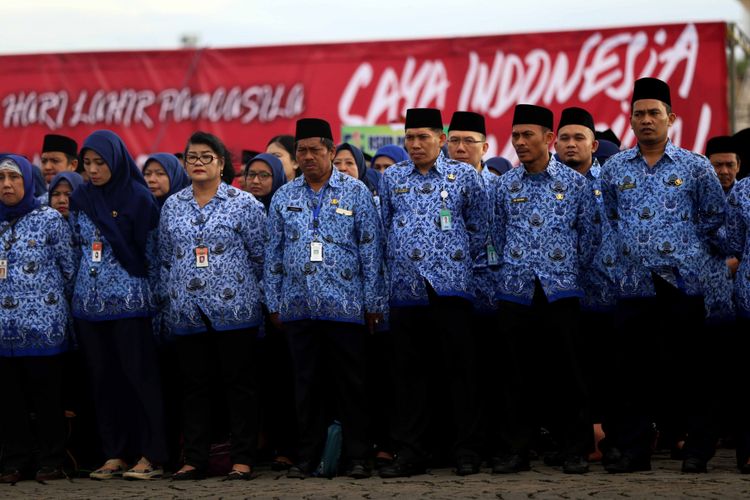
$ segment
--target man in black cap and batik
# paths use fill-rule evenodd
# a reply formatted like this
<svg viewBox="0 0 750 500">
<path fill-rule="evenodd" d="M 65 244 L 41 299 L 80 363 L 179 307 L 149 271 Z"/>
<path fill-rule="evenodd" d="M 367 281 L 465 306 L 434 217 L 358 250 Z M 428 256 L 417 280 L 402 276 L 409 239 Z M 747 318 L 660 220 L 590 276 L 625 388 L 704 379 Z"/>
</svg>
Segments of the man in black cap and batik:
<svg viewBox="0 0 750 500">
<path fill-rule="evenodd" d="M 495 220 L 494 239 L 498 247 L 500 266 L 495 297 L 498 301 L 497 329 L 503 343 L 500 355 L 507 375 L 501 379 L 508 400 L 506 414 L 497 417 L 499 432 L 494 441 L 495 451 L 492 466 L 493 473 L 514 473 L 529 469 L 530 446 L 542 423 L 549 426 L 559 440 L 564 472 L 580 474 L 588 471 L 587 456 L 593 440 L 586 389 L 579 359 L 579 302 L 583 295 L 579 275 L 580 269 L 590 265 L 600 242 L 600 226 L 595 222 L 596 202 L 586 178 L 552 158 L 549 149 L 554 139 L 552 111 L 539 106 L 519 103 L 513 113 L 512 143 L 522 165 L 502 175 L 496 183 L 494 201 Z"/>
<path fill-rule="evenodd" d="M 410 159 L 385 170 L 381 190 L 382 217 L 386 234 L 390 289 L 391 325 L 395 347 L 394 362 L 397 385 L 397 407 L 393 434 L 399 450 L 393 464 L 380 470 L 381 477 L 398 477 L 424 473 L 431 453 L 426 443 L 435 401 L 433 389 L 442 364 L 447 375 L 445 394 L 452 410 L 456 428 L 455 451 L 458 475 L 474 474 L 479 470 L 477 432 L 479 415 L 477 403 L 475 365 L 475 346 L 469 329 L 475 285 L 474 269 L 486 266 L 487 220 L 487 200 L 477 172 L 467 164 L 447 159 L 440 151 L 446 140 L 440 110 L 428 108 L 407 109 L 405 129 L 405 145 Z"/>
<path fill-rule="evenodd" d="M 78 147 L 76 141 L 66 136 L 54 134 L 48 134 L 44 136 L 41 158 L 41 168 L 44 179 L 48 185 L 54 176 L 61 172 L 70 171 L 75 172 L 78 167 Z M 46 206 L 48 203 L 48 193 L 46 193 L 40 198 L 40 202 Z"/>
<path fill-rule="evenodd" d="M 707 424 L 713 409 L 702 403 L 711 395 L 705 394 L 707 340 L 703 326 L 706 273 L 713 248 L 719 244 L 717 233 L 725 222 L 726 201 L 719 181 L 709 161 L 703 156 L 675 146 L 668 138 L 668 133 L 677 116 L 672 111 L 669 85 L 655 78 L 642 78 L 635 82 L 631 105 L 631 127 L 638 141 L 637 145 L 610 158 L 601 176 L 606 215 L 610 218 L 619 247 L 616 272 L 619 296 L 609 352 L 600 357 L 607 362 L 602 373 L 617 404 L 604 421 L 606 440 L 603 463 L 609 473 L 625 473 L 649 469 L 654 435 L 652 423 L 656 422 L 662 438 L 668 428 L 686 432 L 683 472 L 706 472 L 706 463 L 714 453 L 715 435 Z M 677 418 L 684 422 L 679 429 L 673 426 Z"/>
</svg>

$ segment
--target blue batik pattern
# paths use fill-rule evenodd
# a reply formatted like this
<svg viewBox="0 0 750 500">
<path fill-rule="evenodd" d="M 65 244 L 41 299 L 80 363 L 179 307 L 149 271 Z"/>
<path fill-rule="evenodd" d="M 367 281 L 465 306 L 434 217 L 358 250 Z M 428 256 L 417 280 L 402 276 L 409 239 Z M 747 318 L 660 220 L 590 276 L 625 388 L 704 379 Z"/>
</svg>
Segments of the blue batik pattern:
<svg viewBox="0 0 750 500">
<path fill-rule="evenodd" d="M 17 221 L 13 229 L 7 229 L 9 222 L 0 223 L 0 232 L 4 231 L 0 240 L 0 259 L 7 260 L 7 277 L 0 280 L 0 357 L 56 355 L 67 350 L 69 345 L 70 315 L 68 303 L 72 293 L 76 263 L 76 251 L 69 226 L 57 211 L 46 207 L 41 207 L 25 215 Z"/>
<path fill-rule="evenodd" d="M 72 302 L 72 315 L 76 318 L 91 321 L 102 321 L 140 317 L 151 317 L 157 311 L 152 289 L 156 285 L 158 278 L 157 239 L 157 231 L 153 229 L 148 236 L 145 258 L 147 262 L 149 278 L 130 275 L 117 260 L 110 245 L 84 212 L 71 212 L 69 217 L 74 231 L 74 237 L 80 245 L 80 257 Z M 102 244 L 102 253 L 101 262 L 92 262 L 92 243 L 99 240 Z"/>
<path fill-rule="evenodd" d="M 200 313 L 207 317 L 214 330 L 221 331 L 258 327 L 262 321 L 260 282 L 262 278 L 265 236 L 264 206 L 251 195 L 222 183 L 214 196 L 202 209 L 194 198 L 192 185 L 169 197 L 162 208 L 159 229 L 159 256 L 164 284 L 159 290 L 159 295 L 167 304 L 167 324 L 174 336 L 204 332 L 208 329 Z M 201 246 L 208 247 L 208 267 L 197 267 L 195 249 Z"/>
<path fill-rule="evenodd" d="M 464 163 L 448 159 L 440 153 L 433 167 L 424 175 L 420 174 L 411 160 L 389 167 L 385 172 L 380 190 L 383 219 L 387 244 L 387 260 L 390 276 L 391 306 L 423 305 L 428 303 L 426 281 L 440 296 L 457 296 L 473 300 L 476 289 L 475 269 L 487 267 L 486 244 L 488 240 L 488 201 L 478 174 L 474 168 Z M 444 207 L 451 211 L 452 230 L 441 230 L 439 211 Z M 444 202 L 441 194 L 444 190 L 448 195 Z"/>
<path fill-rule="evenodd" d="M 551 158 L 545 171 L 531 175 L 524 166 L 509 171 L 499 178 L 494 194 L 495 220 L 495 238 L 501 263 L 495 298 L 527 305 L 532 303 L 537 278 L 548 300 L 552 301 L 568 297 L 583 297 L 579 277 L 580 268 L 590 267 L 601 240 L 601 226 L 596 221 L 597 210 L 594 195 L 585 177 Z"/>
<path fill-rule="evenodd" d="M 493 313 L 496 309 L 495 293 L 498 274 L 500 269 L 498 256 L 498 262 L 494 264 L 490 264 L 489 259 L 489 255 L 487 252 L 487 267 L 475 268 L 475 286 L 474 290 L 475 300 L 474 304 L 477 311 L 482 314 L 486 314 Z M 493 197 L 495 183 L 499 180 L 499 176 L 491 172 L 490 169 L 483 165 L 482 169 L 479 173 L 480 181 L 485 192 L 488 201 Z M 492 206 L 488 203 L 486 227 L 490 228 L 494 227 L 494 211 Z M 488 231 L 486 245 L 492 245 L 496 248 L 493 236 L 493 231 Z"/>
<path fill-rule="evenodd" d="M 729 194 L 728 200 L 727 231 L 728 249 L 732 255 L 740 256 L 740 264 L 734 279 L 737 314 L 744 317 L 750 317 L 750 260 L 748 256 L 750 252 L 750 236 L 748 229 L 750 222 L 750 178 L 745 178 L 736 182 Z"/>
<path fill-rule="evenodd" d="M 274 195 L 268 215 L 268 239 L 264 272 L 267 306 L 270 312 L 279 313 L 282 322 L 306 319 L 339 321 L 363 324 L 365 312 L 384 313 L 388 305 L 383 256 L 383 232 L 372 194 L 362 182 L 339 172 L 334 169 L 328 182 L 317 194 L 313 192 L 302 176 L 281 187 Z M 311 244 L 315 238 L 323 244 L 323 262 L 311 262 Z M 317 230 L 313 222 L 316 205 L 319 209 Z"/>
<path fill-rule="evenodd" d="M 720 246 L 718 232 L 724 223 L 726 208 L 724 193 L 712 166 L 705 157 L 677 147 L 668 140 L 664 155 L 650 168 L 637 147 L 621 152 L 610 158 L 603 167 L 602 188 L 607 215 L 612 221 L 618 244 L 617 286 L 620 297 L 645 297 L 655 295 L 650 273 L 654 272 L 689 295 L 703 295 L 705 278 L 703 272 L 708 260 L 710 248 Z"/>
</svg>

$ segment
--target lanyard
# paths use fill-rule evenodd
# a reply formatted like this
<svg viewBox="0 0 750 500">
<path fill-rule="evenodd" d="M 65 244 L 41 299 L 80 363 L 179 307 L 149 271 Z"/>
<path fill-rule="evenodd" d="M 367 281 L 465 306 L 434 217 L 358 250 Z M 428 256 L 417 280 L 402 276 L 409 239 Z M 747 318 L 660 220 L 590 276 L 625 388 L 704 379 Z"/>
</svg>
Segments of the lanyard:
<svg viewBox="0 0 750 500">
<path fill-rule="evenodd" d="M 319 217 L 322 206 L 324 194 L 327 188 L 328 188 L 328 184 L 324 185 L 317 194 L 316 194 L 308 184 L 307 189 L 314 197 L 313 201 L 312 218 L 313 239 L 317 240 L 318 237 Z"/>
</svg>

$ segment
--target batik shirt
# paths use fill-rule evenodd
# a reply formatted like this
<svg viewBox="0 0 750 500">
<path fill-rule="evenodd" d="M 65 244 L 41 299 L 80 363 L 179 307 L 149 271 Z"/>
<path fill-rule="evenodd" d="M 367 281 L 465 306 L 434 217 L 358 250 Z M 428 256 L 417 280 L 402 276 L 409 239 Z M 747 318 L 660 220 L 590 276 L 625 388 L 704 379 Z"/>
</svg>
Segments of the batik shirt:
<svg viewBox="0 0 750 500">
<path fill-rule="evenodd" d="M 0 357 L 33 356 L 55 355 L 67 350 L 69 343 L 70 314 L 68 304 L 72 292 L 75 272 L 76 254 L 69 226 L 58 212 L 48 207 L 40 207 L 23 216 L 11 227 L 7 221 L 0 224 L 0 259 L 6 261 L 5 278 L 0 279 Z"/>
<path fill-rule="evenodd" d="M 100 321 L 153 316 L 156 311 L 156 305 L 152 291 L 158 280 L 157 231 L 153 230 L 148 235 L 145 256 L 148 268 L 148 277 L 132 276 L 117 260 L 108 241 L 84 212 L 71 212 L 69 216 L 74 233 L 74 237 L 80 246 L 80 255 L 72 303 L 72 314 L 74 318 L 92 321 Z M 94 260 L 92 246 L 95 242 L 101 245 L 101 257 L 99 262 Z"/>
<path fill-rule="evenodd" d="M 496 299 L 530 305 L 533 299 L 537 279 L 548 300 L 552 301 L 568 297 L 583 297 L 579 276 L 579 268 L 590 266 L 600 242 L 601 230 L 596 220 L 596 204 L 593 193 L 585 177 L 551 158 L 545 170 L 536 174 L 530 174 L 523 165 L 500 176 L 495 189 L 495 238 L 501 263 L 496 290 Z"/>
<path fill-rule="evenodd" d="M 267 306 L 271 313 L 279 313 L 281 321 L 312 319 L 364 324 L 365 312 L 384 313 L 387 305 L 383 256 L 383 231 L 372 194 L 363 183 L 334 169 L 326 185 L 316 193 L 310 188 L 303 175 L 282 186 L 274 195 L 268 214 L 268 239 L 264 272 Z M 313 255 L 313 248 L 320 248 L 322 255 L 317 252 Z"/>
<path fill-rule="evenodd" d="M 488 239 L 488 203 L 480 178 L 474 168 L 464 163 L 448 159 L 440 153 L 433 167 L 423 176 L 411 160 L 389 167 L 385 172 L 380 192 L 384 227 L 386 232 L 387 260 L 389 270 L 391 306 L 428 305 L 427 282 L 439 296 L 455 296 L 473 300 L 476 285 L 474 273 L 476 268 L 487 267 L 486 246 Z M 441 226 L 441 210 L 450 211 L 450 224 Z"/>
<path fill-rule="evenodd" d="M 750 178 L 745 178 L 736 182 L 729 194 L 728 201 L 727 231 L 728 249 L 733 255 L 740 256 L 740 264 L 734 279 L 736 305 L 738 314 L 744 317 L 750 317 L 750 260 L 748 256 L 750 252 L 750 233 L 748 229 L 750 225 Z"/>
<path fill-rule="evenodd" d="M 620 297 L 647 297 L 655 294 L 651 275 L 652 271 L 689 295 L 702 295 L 704 290 L 703 270 L 709 256 L 709 248 L 720 244 L 717 232 L 724 223 L 726 202 L 722 188 L 712 166 L 705 157 L 675 146 L 668 140 L 663 156 L 650 168 L 637 147 L 615 154 L 605 164 L 602 174 L 602 188 L 607 215 L 613 223 L 618 245 L 617 285 Z"/>
<path fill-rule="evenodd" d="M 265 237 L 265 218 L 263 205 L 250 194 L 221 183 L 214 197 L 201 208 L 195 200 L 192 185 L 169 197 L 162 208 L 159 229 L 159 252 L 167 310 L 166 324 L 173 335 L 184 335 L 204 332 L 208 329 L 202 314 L 213 329 L 219 331 L 245 329 L 259 326 L 262 321 L 261 303 L 263 299 L 260 284 L 262 277 Z"/>
</svg>

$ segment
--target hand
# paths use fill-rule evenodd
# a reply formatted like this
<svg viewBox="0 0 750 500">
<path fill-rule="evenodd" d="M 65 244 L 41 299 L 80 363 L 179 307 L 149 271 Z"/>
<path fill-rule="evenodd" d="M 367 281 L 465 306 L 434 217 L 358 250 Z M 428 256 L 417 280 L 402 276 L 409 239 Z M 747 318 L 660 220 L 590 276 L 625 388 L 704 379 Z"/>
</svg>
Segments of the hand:
<svg viewBox="0 0 750 500">
<path fill-rule="evenodd" d="M 282 331 L 284 330 L 284 326 L 281 320 L 280 319 L 280 315 L 277 311 L 277 313 L 271 313 L 270 316 L 270 320 L 272 324 L 277 330 Z"/>
<path fill-rule="evenodd" d="M 739 260 L 735 257 L 731 257 L 726 259 L 726 264 L 730 271 L 732 276 L 734 277 L 738 269 L 739 265 Z"/>
<path fill-rule="evenodd" d="M 383 313 L 373 313 L 365 312 L 365 320 L 370 334 L 374 334 L 378 325 L 383 319 Z"/>
</svg>

